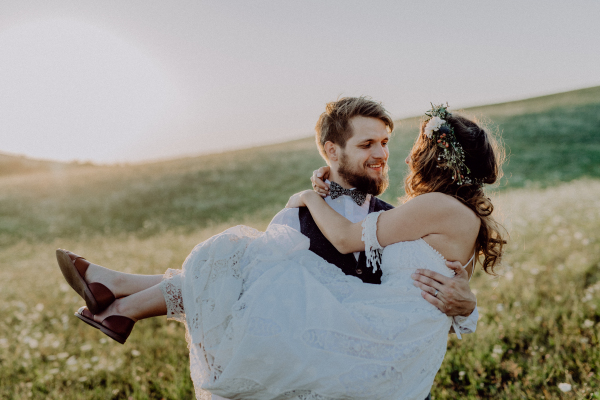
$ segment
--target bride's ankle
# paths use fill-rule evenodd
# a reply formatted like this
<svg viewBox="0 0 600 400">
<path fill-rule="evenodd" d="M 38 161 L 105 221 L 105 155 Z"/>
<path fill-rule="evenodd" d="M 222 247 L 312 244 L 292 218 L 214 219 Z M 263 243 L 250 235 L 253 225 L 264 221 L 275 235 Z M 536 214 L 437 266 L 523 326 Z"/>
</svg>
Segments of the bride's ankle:
<svg viewBox="0 0 600 400">
<path fill-rule="evenodd" d="M 91 263 L 86 272 L 84 278 L 88 284 L 94 282 L 100 283 L 107 287 L 110 291 L 111 290 L 116 297 L 121 297 L 125 294 L 119 292 L 120 284 L 121 284 L 118 272 L 104 267 L 97 264 Z"/>
<path fill-rule="evenodd" d="M 129 299 L 125 298 L 115 300 L 106 310 L 96 316 L 100 323 L 106 318 L 113 315 L 125 316 L 137 322 L 138 318 L 135 318 L 135 310 L 131 306 Z"/>
</svg>

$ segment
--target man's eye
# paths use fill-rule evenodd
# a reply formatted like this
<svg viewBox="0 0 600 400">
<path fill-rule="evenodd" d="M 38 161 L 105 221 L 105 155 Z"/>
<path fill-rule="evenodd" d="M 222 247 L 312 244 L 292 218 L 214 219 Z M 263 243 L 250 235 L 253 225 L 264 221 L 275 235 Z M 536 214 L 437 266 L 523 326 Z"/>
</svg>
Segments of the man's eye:
<svg viewBox="0 0 600 400">
<path fill-rule="evenodd" d="M 388 142 L 383 142 L 383 144 L 382 144 L 384 147 L 388 145 Z"/>
</svg>

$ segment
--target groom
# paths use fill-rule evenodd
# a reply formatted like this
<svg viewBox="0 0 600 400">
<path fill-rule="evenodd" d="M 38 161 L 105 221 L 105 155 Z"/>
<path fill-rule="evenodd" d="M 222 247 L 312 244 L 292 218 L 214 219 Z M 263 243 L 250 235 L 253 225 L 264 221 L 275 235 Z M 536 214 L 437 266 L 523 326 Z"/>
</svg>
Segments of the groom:
<svg viewBox="0 0 600 400">
<path fill-rule="evenodd" d="M 388 143 L 394 122 L 381 104 L 363 97 L 347 97 L 327 104 L 316 125 L 316 141 L 320 153 L 329 166 L 330 194 L 324 199 L 333 209 L 354 223 L 362 221 L 368 213 L 394 208 L 376 197 L 385 191 L 388 186 Z M 458 273 L 452 279 L 428 270 L 421 270 L 413 276 L 416 286 L 422 289 L 423 297 L 446 314 L 453 317 L 453 327 L 458 336 L 462 333 L 475 332 L 478 316 L 475 295 L 470 291 L 467 272 L 456 262 L 448 265 Z M 340 254 L 320 231 L 307 208 L 298 208 L 285 208 L 274 217 L 270 224 L 287 225 L 301 232 L 310 239 L 310 250 L 341 269 L 345 274 L 355 276 L 366 283 L 381 284 L 381 269 L 374 272 L 366 266 L 366 253 Z"/>
</svg>

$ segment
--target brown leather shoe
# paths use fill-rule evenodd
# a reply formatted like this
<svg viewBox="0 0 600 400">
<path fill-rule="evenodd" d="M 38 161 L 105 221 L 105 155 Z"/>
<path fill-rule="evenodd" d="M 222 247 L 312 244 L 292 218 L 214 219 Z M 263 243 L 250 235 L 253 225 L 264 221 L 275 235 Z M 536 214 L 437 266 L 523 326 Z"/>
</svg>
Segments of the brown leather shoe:
<svg viewBox="0 0 600 400">
<path fill-rule="evenodd" d="M 88 284 L 84 278 L 90 263 L 82 257 L 63 249 L 58 249 L 56 252 L 57 261 L 64 277 L 69 284 L 84 300 L 89 310 L 94 314 L 98 314 L 105 310 L 115 299 L 115 297 L 111 290 L 104 285 L 96 282 Z"/>
<path fill-rule="evenodd" d="M 119 315 L 113 315 L 106 317 L 101 323 L 94 321 L 94 316 L 87 307 L 81 307 L 74 315 L 91 326 L 100 330 L 108 336 L 121 344 L 124 344 L 134 327 L 135 321 L 127 317 Z"/>
</svg>

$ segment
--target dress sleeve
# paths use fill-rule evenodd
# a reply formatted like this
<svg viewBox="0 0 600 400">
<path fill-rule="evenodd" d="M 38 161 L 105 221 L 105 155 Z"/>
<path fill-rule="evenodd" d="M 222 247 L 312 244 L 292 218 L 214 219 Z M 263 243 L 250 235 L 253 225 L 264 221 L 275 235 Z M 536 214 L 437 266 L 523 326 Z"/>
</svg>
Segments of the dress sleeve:
<svg viewBox="0 0 600 400">
<path fill-rule="evenodd" d="M 380 269 L 382 250 L 382 248 L 377 239 L 377 223 L 379 215 L 384 211 L 369 213 L 362 223 L 362 232 L 361 239 L 365 244 L 365 251 L 367 262 L 367 267 L 373 268 L 374 274 L 378 268 Z"/>
</svg>

